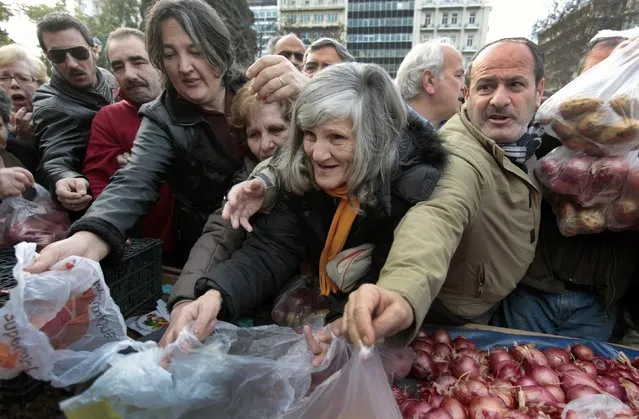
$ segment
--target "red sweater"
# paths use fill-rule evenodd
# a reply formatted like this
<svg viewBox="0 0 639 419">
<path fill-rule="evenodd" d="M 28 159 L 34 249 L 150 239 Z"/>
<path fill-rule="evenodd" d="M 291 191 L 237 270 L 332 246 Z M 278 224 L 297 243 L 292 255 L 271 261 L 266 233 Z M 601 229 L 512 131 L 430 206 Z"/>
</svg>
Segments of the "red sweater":
<svg viewBox="0 0 639 419">
<path fill-rule="evenodd" d="M 138 113 L 139 107 L 125 99 L 118 102 L 104 107 L 97 113 L 92 122 L 91 132 L 85 157 L 83 173 L 89 181 L 94 200 L 100 195 L 109 182 L 110 178 L 120 167 L 116 160 L 117 156 L 125 152 L 131 152 L 134 140 L 141 123 Z M 136 227 L 137 233 L 143 237 L 155 238 L 163 240 L 164 244 L 163 248 L 165 252 L 173 249 L 174 243 L 172 228 L 173 204 L 173 196 L 167 184 L 162 187 L 157 203 Z"/>
</svg>

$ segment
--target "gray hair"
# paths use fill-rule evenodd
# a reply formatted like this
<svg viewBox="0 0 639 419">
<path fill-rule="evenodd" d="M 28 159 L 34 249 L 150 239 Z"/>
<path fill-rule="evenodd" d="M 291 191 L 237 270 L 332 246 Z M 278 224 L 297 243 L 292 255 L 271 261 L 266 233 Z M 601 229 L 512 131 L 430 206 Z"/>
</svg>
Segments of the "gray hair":
<svg viewBox="0 0 639 419">
<path fill-rule="evenodd" d="M 335 40 L 331 38 L 320 38 L 311 44 L 306 51 L 304 57 L 304 63 L 306 62 L 308 54 L 313 51 L 326 47 L 333 47 L 336 51 L 342 62 L 354 62 L 355 60 L 354 56 L 348 52 L 347 48 L 342 44 Z"/>
<path fill-rule="evenodd" d="M 232 79 L 238 74 L 238 70 L 234 68 L 235 54 L 228 28 L 213 7 L 201 0 L 160 0 L 148 10 L 145 20 L 146 46 L 152 64 L 165 74 L 163 59 L 163 46 L 161 28 L 162 22 L 168 19 L 175 19 L 197 47 L 203 57 L 222 77 L 223 84 L 227 86 Z"/>
<path fill-rule="evenodd" d="M 397 73 L 395 81 L 404 100 L 409 100 L 417 96 L 422 88 L 422 76 L 425 71 L 430 71 L 434 76 L 439 78 L 443 77 L 444 61 L 444 47 L 455 48 L 445 39 L 442 39 L 434 41 L 421 43 L 412 48 L 400 65 Z"/>
<path fill-rule="evenodd" d="M 277 43 L 284 36 L 280 35 L 275 35 L 271 37 L 270 37 L 267 44 L 267 48 L 268 50 L 271 55 L 275 53 L 275 47 Z"/>
<path fill-rule="evenodd" d="M 407 109 L 389 75 L 377 64 L 341 63 L 330 67 L 319 73 L 302 89 L 294 106 L 290 133 L 274 163 L 287 190 L 300 195 L 315 187 L 312 163 L 304 151 L 303 140 L 305 131 L 337 119 L 349 119 L 353 124 L 353 137 L 355 141 L 353 162 L 347 174 L 347 192 L 349 201 L 355 194 L 362 208 L 375 205 L 379 194 L 390 182 L 392 176 L 398 165 L 398 139 L 407 123 Z"/>
</svg>

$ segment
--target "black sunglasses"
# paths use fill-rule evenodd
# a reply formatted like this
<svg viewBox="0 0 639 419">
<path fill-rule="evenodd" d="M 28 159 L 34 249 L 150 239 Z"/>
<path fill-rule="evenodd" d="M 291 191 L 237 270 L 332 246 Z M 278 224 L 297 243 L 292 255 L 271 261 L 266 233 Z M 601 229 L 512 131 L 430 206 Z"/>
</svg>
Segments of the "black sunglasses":
<svg viewBox="0 0 639 419">
<path fill-rule="evenodd" d="M 67 53 L 71 55 L 74 59 L 79 60 L 87 60 L 90 56 L 90 50 L 83 46 L 77 46 L 72 48 L 62 49 L 52 49 L 47 52 L 47 55 L 52 62 L 56 64 L 62 64 L 66 59 Z"/>
<path fill-rule="evenodd" d="M 279 55 L 283 56 L 288 59 L 290 60 L 293 55 L 297 61 L 303 61 L 304 55 L 303 53 L 295 52 L 284 50 L 279 53 Z"/>
</svg>

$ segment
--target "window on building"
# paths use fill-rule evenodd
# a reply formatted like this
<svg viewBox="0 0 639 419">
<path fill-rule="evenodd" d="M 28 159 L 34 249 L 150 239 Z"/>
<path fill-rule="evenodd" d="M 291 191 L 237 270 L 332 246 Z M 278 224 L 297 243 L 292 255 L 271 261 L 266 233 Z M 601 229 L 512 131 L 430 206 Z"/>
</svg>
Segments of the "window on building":
<svg viewBox="0 0 639 419">
<path fill-rule="evenodd" d="M 471 12 L 469 15 L 469 18 L 468 23 L 471 24 L 475 24 L 476 17 L 476 13 L 475 12 Z"/>
<path fill-rule="evenodd" d="M 337 22 L 337 14 L 335 13 L 332 13 L 328 14 L 328 22 Z"/>
<path fill-rule="evenodd" d="M 289 24 L 294 24 L 296 23 L 296 19 L 295 15 L 289 15 L 287 20 Z"/>
<path fill-rule="evenodd" d="M 300 18 L 300 22 L 304 23 L 308 23 L 310 19 L 309 15 L 301 15 Z"/>
<path fill-rule="evenodd" d="M 323 15 L 321 14 L 316 14 L 314 17 L 315 22 L 321 22 L 325 19 L 323 19 Z"/>
<path fill-rule="evenodd" d="M 448 13 L 443 13 L 442 15 L 442 19 L 441 23 L 444 25 L 448 25 Z"/>
<path fill-rule="evenodd" d="M 451 23 L 452 25 L 456 25 L 458 21 L 458 13 L 452 13 L 451 18 Z"/>
<path fill-rule="evenodd" d="M 426 13 L 425 16 L 424 25 L 426 26 L 430 26 L 431 24 L 431 13 Z"/>
<path fill-rule="evenodd" d="M 473 34 L 469 34 L 467 37 L 466 44 L 467 47 L 473 47 L 474 43 L 474 36 Z"/>
</svg>

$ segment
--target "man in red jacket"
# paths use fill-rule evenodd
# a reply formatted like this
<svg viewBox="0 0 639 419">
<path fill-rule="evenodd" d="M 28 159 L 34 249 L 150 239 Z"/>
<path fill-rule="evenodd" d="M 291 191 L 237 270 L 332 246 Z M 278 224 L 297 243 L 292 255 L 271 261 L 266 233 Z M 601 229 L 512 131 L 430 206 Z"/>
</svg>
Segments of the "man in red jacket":
<svg viewBox="0 0 639 419">
<path fill-rule="evenodd" d="M 94 199 L 98 197 L 109 182 L 110 177 L 130 159 L 135 159 L 135 155 L 130 155 L 132 146 L 141 122 L 138 113 L 140 106 L 157 98 L 162 90 L 160 74 L 151 64 L 144 43 L 144 35 L 140 30 L 129 28 L 119 28 L 111 33 L 107 39 L 105 49 L 107 58 L 120 88 L 119 95 L 122 100 L 101 109 L 93 119 L 83 172 L 89 182 Z M 138 236 L 163 239 L 165 252 L 172 250 L 173 244 L 171 223 L 173 210 L 173 195 L 165 183 L 156 204 L 135 229 Z"/>
</svg>

